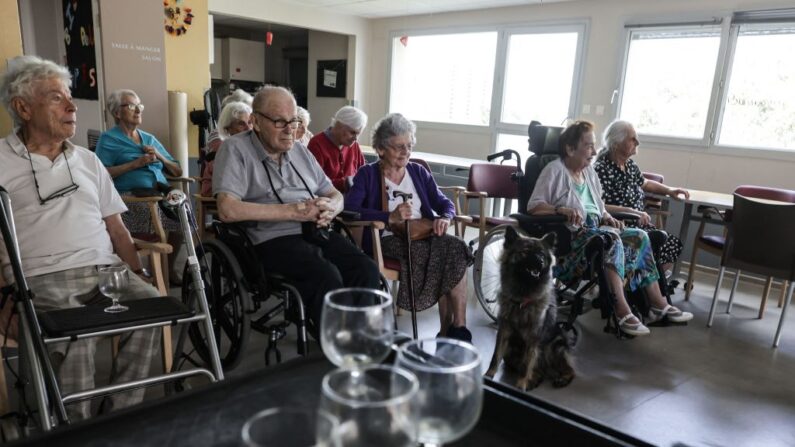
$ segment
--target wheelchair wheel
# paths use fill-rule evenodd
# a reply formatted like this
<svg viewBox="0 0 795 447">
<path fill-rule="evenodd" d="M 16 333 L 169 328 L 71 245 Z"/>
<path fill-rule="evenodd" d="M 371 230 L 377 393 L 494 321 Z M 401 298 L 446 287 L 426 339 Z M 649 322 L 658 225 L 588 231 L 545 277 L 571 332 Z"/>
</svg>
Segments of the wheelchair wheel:
<svg viewBox="0 0 795 447">
<path fill-rule="evenodd" d="M 223 370 L 233 369 L 242 359 L 241 354 L 246 344 L 250 332 L 249 313 L 251 308 L 250 297 L 240 265 L 231 250 L 222 242 L 215 240 L 209 240 L 203 243 L 203 253 L 197 248 L 201 272 L 213 325 L 216 342 Z M 210 365 L 209 349 L 206 343 L 204 324 L 192 323 L 188 331 L 189 337 L 196 352 L 205 364 Z M 183 278 L 182 296 L 183 301 L 190 305 L 194 298 L 194 287 L 186 266 Z"/>
<path fill-rule="evenodd" d="M 487 314 L 492 320 L 497 321 L 499 310 L 498 294 L 501 286 L 500 273 L 500 258 L 502 254 L 505 235 L 507 225 L 501 225 L 491 230 L 485 235 L 483 243 L 477 250 L 473 270 L 473 276 L 474 288 L 477 298 Z"/>
</svg>

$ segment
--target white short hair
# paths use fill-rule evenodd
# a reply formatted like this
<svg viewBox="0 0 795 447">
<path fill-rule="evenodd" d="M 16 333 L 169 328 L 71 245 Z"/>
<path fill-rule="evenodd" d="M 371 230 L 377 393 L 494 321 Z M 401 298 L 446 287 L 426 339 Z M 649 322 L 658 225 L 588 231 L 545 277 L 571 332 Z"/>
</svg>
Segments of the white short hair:
<svg viewBox="0 0 795 447">
<path fill-rule="evenodd" d="M 625 141 L 630 130 L 633 129 L 633 125 L 629 122 L 624 120 L 615 120 L 609 124 L 603 133 L 603 147 L 608 150 L 610 150 L 615 146 Z"/>
<path fill-rule="evenodd" d="M 8 61 L 8 68 L 0 81 L 0 101 L 9 113 L 16 125 L 21 125 L 25 123 L 17 114 L 11 104 L 14 98 L 19 97 L 30 102 L 34 94 L 33 87 L 34 82 L 56 78 L 63 82 L 67 87 L 71 87 L 71 77 L 67 68 L 51 61 L 34 56 L 18 56 Z"/>
<path fill-rule="evenodd" d="M 252 109 L 247 103 L 237 101 L 239 102 L 229 102 L 222 110 L 219 117 L 218 126 L 218 132 L 222 138 L 226 138 L 230 136 L 226 128 L 230 126 L 235 119 L 240 119 L 240 116 L 245 113 L 250 114 L 252 113 Z"/>
<path fill-rule="evenodd" d="M 232 102 L 241 102 L 245 103 L 250 106 L 252 106 L 253 96 L 248 93 L 242 89 L 237 89 L 225 97 L 222 102 L 221 107 L 223 108 L 228 104 Z"/>
<path fill-rule="evenodd" d="M 336 112 L 331 121 L 332 128 L 337 123 L 343 124 L 355 130 L 361 131 L 366 126 L 368 118 L 366 114 L 361 110 L 352 106 L 344 106 Z"/>
<path fill-rule="evenodd" d="M 297 109 L 297 113 L 298 117 L 302 122 L 304 126 L 305 127 L 309 127 L 308 126 L 311 121 L 311 117 L 309 111 L 304 108 L 299 106 Z"/>
<path fill-rule="evenodd" d="M 118 124 L 120 120 L 117 118 L 116 114 L 122 106 L 122 99 L 126 96 L 132 96 L 140 100 L 140 98 L 134 90 L 128 89 L 119 89 L 112 92 L 108 97 L 106 103 L 106 107 L 110 113 L 116 123 Z"/>
</svg>

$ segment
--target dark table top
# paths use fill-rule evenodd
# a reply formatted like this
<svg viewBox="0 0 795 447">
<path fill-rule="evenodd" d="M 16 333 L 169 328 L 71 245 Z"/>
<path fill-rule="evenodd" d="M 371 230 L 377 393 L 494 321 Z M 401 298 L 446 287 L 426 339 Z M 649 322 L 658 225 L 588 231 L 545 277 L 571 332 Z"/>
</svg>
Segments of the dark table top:
<svg viewBox="0 0 795 447">
<path fill-rule="evenodd" d="M 290 405 L 316 406 L 319 400 L 322 376 L 335 367 L 319 354 L 293 360 L 272 368 L 252 372 L 198 389 L 146 402 L 141 405 L 70 425 L 27 440 L 24 445 L 59 446 L 140 446 L 147 445 L 170 446 L 239 446 L 242 424 L 253 414 L 270 407 Z M 487 379 L 482 415 L 477 426 L 467 436 L 449 446 L 554 445 L 649 445 L 588 419 Z"/>
</svg>

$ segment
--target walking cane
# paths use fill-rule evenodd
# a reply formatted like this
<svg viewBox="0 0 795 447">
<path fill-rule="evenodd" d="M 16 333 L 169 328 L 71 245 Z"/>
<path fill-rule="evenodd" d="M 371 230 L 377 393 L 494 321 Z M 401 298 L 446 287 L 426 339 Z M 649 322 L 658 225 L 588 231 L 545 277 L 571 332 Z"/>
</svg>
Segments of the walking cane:
<svg viewBox="0 0 795 447">
<path fill-rule="evenodd" d="M 406 247 L 408 274 L 408 287 L 410 300 L 413 336 L 416 341 L 418 338 L 418 334 L 416 312 L 415 297 L 413 285 L 413 279 L 411 253 L 411 244 L 410 219 L 406 219 L 405 224 Z M 414 196 L 410 193 L 406 193 L 396 190 L 392 192 L 394 198 L 401 197 L 405 203 Z"/>
</svg>

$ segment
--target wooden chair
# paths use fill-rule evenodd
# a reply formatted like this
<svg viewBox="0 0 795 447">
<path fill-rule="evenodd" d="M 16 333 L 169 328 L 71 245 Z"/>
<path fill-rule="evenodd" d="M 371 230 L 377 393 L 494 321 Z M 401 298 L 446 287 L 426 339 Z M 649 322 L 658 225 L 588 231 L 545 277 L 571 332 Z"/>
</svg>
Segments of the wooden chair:
<svg viewBox="0 0 795 447">
<path fill-rule="evenodd" d="M 733 209 L 721 262 L 717 283 L 710 310 L 707 326 L 712 326 L 722 280 L 726 268 L 734 268 L 766 276 L 770 278 L 779 278 L 789 283 L 777 330 L 774 338 L 773 347 L 778 347 L 787 309 L 795 287 L 795 236 L 789 223 L 795 221 L 795 200 L 789 200 L 787 204 L 756 200 L 735 192 Z M 776 194 L 771 191 L 766 195 L 771 196 L 779 194 L 783 197 L 795 198 L 795 191 L 778 190 Z M 727 313 L 730 312 L 739 272 L 732 286 L 732 292 L 727 305 Z"/>
<path fill-rule="evenodd" d="M 731 221 L 733 217 L 733 212 L 721 211 L 711 207 L 698 207 L 704 218 L 701 222 L 694 241 L 688 273 L 688 284 L 685 288 L 685 300 L 689 300 L 690 294 L 693 287 L 693 280 L 697 254 L 700 249 L 715 255 L 723 257 L 728 227 L 724 227 L 723 235 L 712 235 L 704 234 L 706 223 L 713 223 L 724 224 Z M 744 197 L 791 203 L 795 203 L 795 191 L 751 185 L 742 185 L 735 189 L 734 193 Z M 767 299 L 773 283 L 773 277 L 768 276 L 763 293 L 758 316 L 759 320 L 763 318 Z M 787 285 L 786 279 L 782 284 L 782 288 L 777 307 L 783 307 Z M 734 280 L 735 286 L 739 280 L 740 270 L 738 270 Z M 733 286 L 731 299 L 733 298 Z"/>
<path fill-rule="evenodd" d="M 517 167 L 490 163 L 473 163 L 470 168 L 466 190 L 456 195 L 456 215 L 469 217 L 460 223 L 460 231 L 455 234 L 462 238 L 467 227 L 473 227 L 478 229 L 478 243 L 482 242 L 487 231 L 496 226 L 504 224 L 512 225 L 516 223 L 515 219 L 507 217 L 512 211 L 513 202 L 519 199 L 518 187 L 512 176 L 517 173 Z M 479 214 L 471 212 L 471 199 L 477 199 Z M 487 208 L 487 199 L 493 199 L 491 213 Z M 502 211 L 499 205 L 499 201 L 503 202 Z"/>
</svg>

